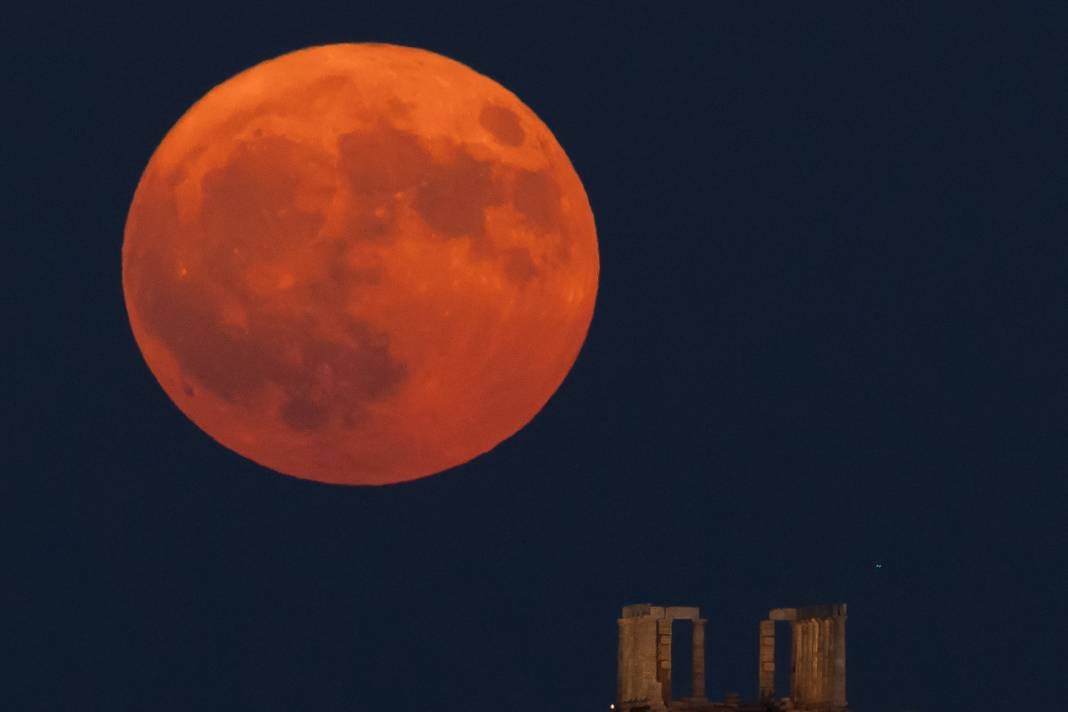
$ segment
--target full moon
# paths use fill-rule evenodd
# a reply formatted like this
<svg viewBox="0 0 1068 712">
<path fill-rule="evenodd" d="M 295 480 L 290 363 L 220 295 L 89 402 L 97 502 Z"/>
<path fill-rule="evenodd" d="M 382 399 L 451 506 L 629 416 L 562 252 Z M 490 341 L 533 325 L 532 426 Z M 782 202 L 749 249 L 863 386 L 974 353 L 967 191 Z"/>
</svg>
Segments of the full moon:
<svg viewBox="0 0 1068 712">
<path fill-rule="evenodd" d="M 584 342 L 594 310 L 599 264 L 595 224 L 585 190 L 569 159 L 547 126 L 510 91 L 469 67 L 429 51 L 384 44 L 342 44 L 306 48 L 259 64 L 214 87 L 177 121 L 152 155 L 137 186 L 127 218 L 122 255 L 124 297 L 133 334 L 149 368 L 169 397 L 190 420 L 224 446 L 278 473 L 346 485 L 381 485 L 425 477 L 469 461 L 514 434 L 534 417 L 563 382 Z"/>
</svg>

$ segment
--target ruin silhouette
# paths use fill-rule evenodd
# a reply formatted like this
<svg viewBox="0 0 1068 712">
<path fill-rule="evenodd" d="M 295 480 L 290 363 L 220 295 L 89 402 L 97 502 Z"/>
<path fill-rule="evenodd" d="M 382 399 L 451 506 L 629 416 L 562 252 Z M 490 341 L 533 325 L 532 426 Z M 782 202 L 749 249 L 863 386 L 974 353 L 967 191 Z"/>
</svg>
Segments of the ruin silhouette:
<svg viewBox="0 0 1068 712">
<path fill-rule="evenodd" d="M 759 625 L 758 700 L 743 702 L 738 694 L 728 694 L 722 701 L 711 701 L 706 697 L 705 674 L 705 623 L 698 607 L 639 604 L 625 606 L 618 621 L 619 636 L 617 694 L 613 709 L 619 712 L 762 712 L 770 710 L 809 712 L 844 712 L 846 708 L 846 603 L 819 606 L 772 609 Z M 692 658 L 690 695 L 679 699 L 672 699 L 672 623 L 687 620 L 692 626 Z M 775 629 L 777 621 L 790 623 L 792 646 L 789 694 L 778 697 L 775 687 Z"/>
</svg>

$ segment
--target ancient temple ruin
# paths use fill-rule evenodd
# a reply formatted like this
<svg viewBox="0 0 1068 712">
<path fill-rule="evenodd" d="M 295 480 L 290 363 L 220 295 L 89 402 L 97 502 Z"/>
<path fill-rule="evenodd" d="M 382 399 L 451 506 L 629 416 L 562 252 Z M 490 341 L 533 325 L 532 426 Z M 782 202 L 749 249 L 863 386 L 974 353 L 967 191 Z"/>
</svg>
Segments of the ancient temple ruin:
<svg viewBox="0 0 1068 712">
<path fill-rule="evenodd" d="M 624 606 L 619 623 L 617 698 L 613 708 L 618 712 L 754 712 L 768 710 L 796 710 L 800 712 L 843 712 L 846 708 L 845 632 L 846 608 L 845 603 L 810 607 L 773 609 L 759 626 L 758 699 L 745 703 L 735 694 L 721 701 L 711 701 L 706 696 L 705 653 L 705 620 L 697 607 L 638 605 Z M 691 695 L 681 699 L 672 699 L 672 623 L 687 620 L 692 626 Z M 775 690 L 775 629 L 777 621 L 789 623 L 792 643 L 789 692 Z"/>
</svg>

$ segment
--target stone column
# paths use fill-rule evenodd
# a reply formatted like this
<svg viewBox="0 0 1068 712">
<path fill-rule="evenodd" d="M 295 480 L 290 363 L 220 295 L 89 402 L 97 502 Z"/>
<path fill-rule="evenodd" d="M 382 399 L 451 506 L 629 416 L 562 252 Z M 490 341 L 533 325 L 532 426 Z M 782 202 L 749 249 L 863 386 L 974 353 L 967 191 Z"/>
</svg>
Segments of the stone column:
<svg viewBox="0 0 1068 712">
<path fill-rule="evenodd" d="M 819 625 L 817 620 L 810 619 L 806 621 L 808 648 L 806 653 L 808 672 L 806 695 L 802 698 L 805 705 L 818 702 L 819 668 Z"/>
<path fill-rule="evenodd" d="M 790 693 L 790 698 L 795 701 L 797 700 L 799 695 L 801 672 L 799 668 L 802 630 L 803 623 L 795 620 L 791 625 L 791 639 L 792 643 L 791 660 Z"/>
<path fill-rule="evenodd" d="M 820 688 L 822 684 L 821 674 L 822 672 L 821 662 L 822 646 L 822 639 L 820 622 L 817 618 L 809 622 L 811 638 L 810 650 L 809 654 L 811 658 L 811 673 L 809 694 L 807 698 L 809 702 L 818 703 L 822 702 L 820 695 Z"/>
<path fill-rule="evenodd" d="M 830 647 L 830 629 L 831 621 L 828 617 L 817 621 L 819 632 L 819 644 L 817 655 L 819 670 L 819 687 L 817 691 L 817 700 L 821 703 L 827 703 L 830 698 L 830 689 L 833 683 L 831 666 L 829 665 L 831 652 Z"/>
<path fill-rule="evenodd" d="M 705 629 L 706 619 L 694 619 L 692 637 L 692 677 L 691 696 L 696 699 L 704 700 L 706 696 L 705 655 Z"/>
<path fill-rule="evenodd" d="M 791 696 L 797 706 L 803 706 L 811 701 L 813 683 L 815 675 L 814 665 L 815 661 L 814 650 L 815 637 L 811 619 L 797 620 L 794 626 L 793 645 L 793 662 Z"/>
<path fill-rule="evenodd" d="M 836 707 L 844 710 L 847 706 L 846 695 L 846 605 L 842 604 L 840 610 L 840 615 L 833 619 L 835 624 L 833 654 L 834 652 L 834 687 L 832 691 L 832 704 Z"/>
<path fill-rule="evenodd" d="M 651 706 L 655 710 L 663 710 L 661 690 L 658 680 L 658 640 L 657 615 L 662 615 L 662 610 L 646 605 L 636 605 L 623 608 L 623 617 L 618 620 L 619 636 L 617 690 L 617 711 L 627 712 L 633 707 Z"/>
<path fill-rule="evenodd" d="M 826 702 L 825 690 L 827 686 L 826 653 L 826 623 L 825 619 L 818 619 L 813 622 L 817 635 L 816 644 L 814 654 L 816 665 L 816 683 L 814 693 L 814 698 L 818 703 L 822 704 Z"/>
<path fill-rule="evenodd" d="M 660 682 L 663 702 L 666 706 L 670 706 L 672 698 L 671 663 L 672 637 L 672 618 L 662 618 L 657 621 L 657 659 L 658 681 Z"/>
<path fill-rule="evenodd" d="M 775 622 L 771 620 L 760 621 L 759 634 L 759 697 L 762 702 L 773 697 L 775 693 Z"/>
<path fill-rule="evenodd" d="M 805 637 L 806 632 L 805 621 L 796 621 L 794 628 L 794 653 L 792 687 L 791 698 L 796 702 L 803 698 L 806 678 Z"/>
</svg>

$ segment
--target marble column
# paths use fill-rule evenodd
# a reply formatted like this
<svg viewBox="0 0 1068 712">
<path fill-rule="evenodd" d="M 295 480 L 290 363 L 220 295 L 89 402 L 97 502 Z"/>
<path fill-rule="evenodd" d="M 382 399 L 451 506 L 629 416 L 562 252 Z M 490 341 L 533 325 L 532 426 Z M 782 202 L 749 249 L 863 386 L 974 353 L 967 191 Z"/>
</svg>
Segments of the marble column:
<svg viewBox="0 0 1068 712">
<path fill-rule="evenodd" d="M 705 699 L 706 695 L 705 652 L 705 629 L 706 619 L 694 619 L 692 637 L 692 677 L 691 696 L 696 699 Z"/>
<path fill-rule="evenodd" d="M 671 658 L 672 646 L 672 618 L 657 619 L 657 640 L 658 680 L 661 685 L 662 698 L 664 705 L 670 706 L 672 699 Z"/>
<path fill-rule="evenodd" d="M 834 635 L 834 645 L 833 649 L 834 657 L 833 663 L 834 667 L 834 686 L 832 692 L 832 702 L 835 707 L 842 709 L 847 708 L 846 693 L 846 622 L 845 607 L 843 604 L 841 614 L 833 619 L 835 624 Z"/>
<path fill-rule="evenodd" d="M 814 685 L 816 678 L 816 664 L 815 647 L 818 639 L 813 619 L 803 619 L 796 622 L 794 629 L 793 652 L 793 671 L 791 696 L 797 706 L 803 706 L 811 702 L 813 698 Z"/>
<path fill-rule="evenodd" d="M 773 698 L 775 690 L 775 622 L 771 620 L 760 621 L 759 634 L 759 697 L 761 701 Z"/>
</svg>

